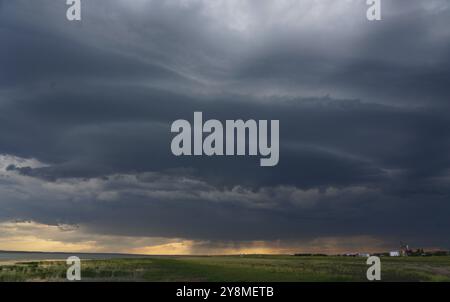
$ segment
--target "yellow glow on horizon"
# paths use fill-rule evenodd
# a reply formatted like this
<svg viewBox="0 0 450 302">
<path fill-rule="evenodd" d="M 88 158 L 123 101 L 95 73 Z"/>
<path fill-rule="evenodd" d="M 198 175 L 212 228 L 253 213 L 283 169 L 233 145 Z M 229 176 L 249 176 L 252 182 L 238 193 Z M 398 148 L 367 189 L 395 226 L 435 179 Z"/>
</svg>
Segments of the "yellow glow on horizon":
<svg viewBox="0 0 450 302">
<path fill-rule="evenodd" d="M 26 222 L 0 222 L 0 250 L 23 251 L 60 252 L 122 253 L 156 255 L 225 255 L 248 254 L 278 254 L 315 253 L 334 254 L 350 252 L 372 252 L 386 250 L 381 240 L 368 236 L 332 237 L 322 237 L 307 241 L 249 241 L 241 242 L 219 241 L 202 241 L 177 238 L 140 237 L 93 234 L 88 230 L 78 227 L 50 225 L 30 221 Z"/>
</svg>

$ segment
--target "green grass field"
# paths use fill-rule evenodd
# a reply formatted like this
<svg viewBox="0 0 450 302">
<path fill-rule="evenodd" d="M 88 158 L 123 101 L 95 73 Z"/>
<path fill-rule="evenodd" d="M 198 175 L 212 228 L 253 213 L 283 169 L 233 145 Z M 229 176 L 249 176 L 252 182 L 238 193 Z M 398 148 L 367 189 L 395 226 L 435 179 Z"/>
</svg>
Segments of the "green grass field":
<svg viewBox="0 0 450 302">
<path fill-rule="evenodd" d="M 82 281 L 366 281 L 366 258 L 354 257 L 312 257 L 247 255 L 249 256 L 173 257 L 158 257 L 135 259 L 88 260 L 82 261 L 81 271 Z M 450 257 L 385 257 L 380 259 L 382 264 L 381 273 L 382 281 L 450 281 Z M 65 281 L 67 266 L 64 261 L 19 262 L 13 265 L 0 265 L 0 281 Z"/>
</svg>

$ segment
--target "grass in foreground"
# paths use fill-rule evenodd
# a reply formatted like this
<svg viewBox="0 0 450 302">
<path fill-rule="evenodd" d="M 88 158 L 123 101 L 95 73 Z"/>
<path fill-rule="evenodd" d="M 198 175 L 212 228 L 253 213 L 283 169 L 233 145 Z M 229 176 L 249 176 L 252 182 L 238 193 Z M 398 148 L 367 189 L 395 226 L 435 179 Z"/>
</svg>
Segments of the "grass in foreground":
<svg viewBox="0 0 450 302">
<path fill-rule="evenodd" d="M 352 257 L 306 257 L 284 256 L 267 256 L 249 255 L 247 256 L 176 257 L 161 257 L 134 259 L 88 260 L 82 261 L 82 280 L 87 281 L 257 281 L 261 282 L 266 281 L 366 281 L 366 258 Z M 382 268 L 382 281 L 450 281 L 450 257 L 387 257 L 381 258 Z M 64 261 L 41 261 L 20 263 L 8 266 L 0 266 L 0 281 L 65 281 L 67 266 Z"/>
</svg>

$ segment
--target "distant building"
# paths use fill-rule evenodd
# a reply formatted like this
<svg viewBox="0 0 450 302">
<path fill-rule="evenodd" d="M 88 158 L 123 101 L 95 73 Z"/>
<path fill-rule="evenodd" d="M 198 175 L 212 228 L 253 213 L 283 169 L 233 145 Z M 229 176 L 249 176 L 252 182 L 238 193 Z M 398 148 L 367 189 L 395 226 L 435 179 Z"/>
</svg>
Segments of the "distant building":
<svg viewBox="0 0 450 302">
<path fill-rule="evenodd" d="M 394 257 L 399 257 L 400 256 L 400 252 L 398 251 L 391 251 L 389 254 L 389 256 Z"/>
<path fill-rule="evenodd" d="M 358 256 L 358 253 L 347 253 L 343 255 L 349 257 L 354 257 Z"/>
<path fill-rule="evenodd" d="M 358 256 L 361 257 L 366 257 L 366 258 L 370 257 L 370 254 L 368 253 L 358 253 Z"/>
</svg>

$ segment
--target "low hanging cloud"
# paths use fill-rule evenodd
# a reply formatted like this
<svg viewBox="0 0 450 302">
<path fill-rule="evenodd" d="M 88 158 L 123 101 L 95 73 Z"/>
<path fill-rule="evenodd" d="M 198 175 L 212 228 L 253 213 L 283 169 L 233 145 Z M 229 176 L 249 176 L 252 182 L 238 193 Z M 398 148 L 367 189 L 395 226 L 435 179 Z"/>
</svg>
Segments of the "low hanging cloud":
<svg viewBox="0 0 450 302">
<path fill-rule="evenodd" d="M 239 242 L 233 241 L 198 241 L 192 240 L 143 237 L 137 237 L 106 235 L 98 235 L 84 232 L 82 228 L 62 225 L 55 226 L 42 224 L 31 221 L 11 221 L 0 223 L 0 250 L 11 250 L 18 249 L 22 251 L 45 251 L 83 253 L 87 252 L 108 253 L 114 252 L 119 253 L 147 254 L 156 255 L 212 255 L 235 254 L 289 254 L 301 252 L 308 253 L 344 253 L 355 249 L 369 252 L 387 248 L 383 241 L 366 236 L 348 237 L 329 237 L 305 241 L 243 241 Z"/>
</svg>

